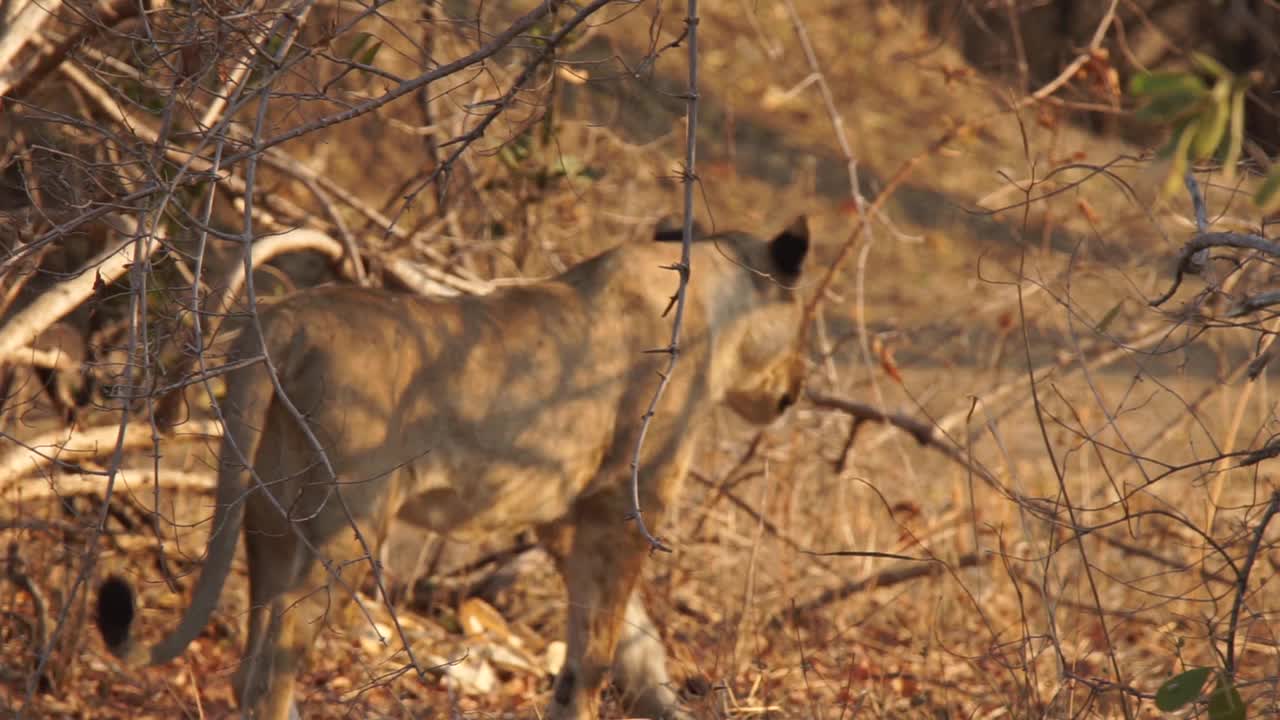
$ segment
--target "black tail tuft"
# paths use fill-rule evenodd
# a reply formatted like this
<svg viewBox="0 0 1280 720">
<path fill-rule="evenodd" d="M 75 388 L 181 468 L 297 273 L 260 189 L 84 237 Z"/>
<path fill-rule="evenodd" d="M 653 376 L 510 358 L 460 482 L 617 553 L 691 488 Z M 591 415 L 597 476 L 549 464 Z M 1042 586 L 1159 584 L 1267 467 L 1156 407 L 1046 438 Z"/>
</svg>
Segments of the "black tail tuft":
<svg viewBox="0 0 1280 720">
<path fill-rule="evenodd" d="M 114 651 L 124 645 L 128 639 L 130 628 L 135 616 L 134 594 L 129 584 L 123 579 L 117 576 L 110 576 L 99 588 L 96 612 L 96 623 L 108 647 Z"/>
</svg>

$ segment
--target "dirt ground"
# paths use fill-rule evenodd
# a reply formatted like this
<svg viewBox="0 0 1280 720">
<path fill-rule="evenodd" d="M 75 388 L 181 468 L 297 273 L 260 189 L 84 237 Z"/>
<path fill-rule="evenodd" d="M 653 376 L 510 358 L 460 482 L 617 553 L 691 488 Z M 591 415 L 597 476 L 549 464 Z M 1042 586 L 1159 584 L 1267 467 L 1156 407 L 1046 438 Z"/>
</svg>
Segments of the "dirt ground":
<svg viewBox="0 0 1280 720">
<path fill-rule="evenodd" d="M 873 198 L 906 166 L 906 179 L 863 232 L 825 295 L 807 400 L 774 426 L 756 431 L 723 412 L 708 430 L 682 503 L 661 531 L 676 551 L 651 557 L 640 589 L 672 652 L 672 673 L 697 718 L 839 718 L 1156 717 L 1154 690 L 1184 666 L 1220 666 L 1238 575 L 1275 484 L 1266 463 L 1238 468 L 1215 457 L 1265 445 L 1276 424 L 1267 376 L 1242 380 L 1256 337 L 1229 327 L 1207 333 L 1148 306 L 1172 281 L 1173 258 L 1192 227 L 1186 198 L 1156 202 L 1161 166 L 1136 160 L 1143 150 L 1088 135 L 1050 107 L 1007 111 L 1011 94 L 926 33 L 922 17 L 889 3 L 797 0 L 794 5 L 849 138 L 862 193 Z M 376 640 L 392 627 L 389 610 L 368 594 L 351 628 L 325 632 L 298 694 L 306 718 L 535 718 L 551 697 L 548 663 L 563 627 L 563 594 L 551 566 L 539 551 L 518 552 L 473 569 L 467 563 L 518 541 L 440 545 L 399 535 L 386 554 L 389 582 L 406 584 L 430 564 L 436 578 L 398 596 L 397 616 L 417 651 L 440 661 L 462 658 L 453 683 L 423 682 L 408 670 L 402 646 Z M 659 217 L 679 211 L 683 121 L 668 92 L 686 69 L 681 50 L 664 54 L 648 80 L 612 78 L 650 42 L 652 8 L 644 5 L 594 27 L 575 56 L 602 60 L 571 65 L 603 89 L 566 84 L 555 150 L 602 172 L 564 180 L 530 205 L 528 185 L 494 186 L 488 228 L 503 224 L 508 233 L 441 243 L 451 260 L 482 277 L 546 274 L 613 243 L 642 239 Z M 773 230 L 805 212 L 818 239 L 810 294 L 860 222 L 839 140 L 785 3 L 711 3 L 699 26 L 706 124 L 699 138 L 699 217 L 714 227 Z M 63 633 L 53 657 L 52 688 L 27 696 L 31 652 L 6 650 L 0 665 L 0 709 L 37 717 L 119 718 L 228 717 L 244 607 L 242 562 L 212 626 L 178 662 L 131 676 L 121 671 L 85 618 L 92 592 L 65 603 L 80 567 L 73 520 L 95 511 L 88 497 L 59 502 L 77 486 L 73 472 L 44 470 L 5 488 L 6 527 Z M 165 587 L 158 561 L 183 579 L 201 562 L 213 441 L 180 428 L 156 461 L 139 451 L 127 461 L 118 491 L 127 496 L 97 573 L 124 567 L 143 579 L 143 634 L 157 635 L 186 601 Z M 1277 529 L 1264 529 L 1234 640 L 1237 685 L 1255 717 L 1274 712 L 1277 638 L 1270 623 Z M 345 129 L 341 152 L 297 153 L 372 204 L 390 203 L 389 189 L 417 170 L 388 164 L 389 144 L 410 142 L 382 111 Z M 832 399 L 858 402 L 936 427 L 930 445 L 884 423 L 854 422 Z M 23 647 L 33 596 L 5 594 L 6 647 Z M 1219 222 L 1248 222 L 1248 208 L 1206 176 L 1208 205 Z M 151 530 L 154 468 L 160 470 L 159 506 L 179 524 Z M 680 9 L 668 2 L 657 40 L 666 44 L 680 31 Z M 41 423 L 36 412 L 10 436 L 39 446 Z M 1175 309 L 1202 286 L 1190 282 L 1169 304 Z M 478 578 L 489 578 L 478 599 L 462 599 Z M 356 167 L 390 176 L 356 183 Z M 404 216 L 409 226 L 428 214 L 425 202 Z M 5 462 L 25 448 L 0 448 Z M 472 202 L 461 221 L 474 228 Z"/>
</svg>

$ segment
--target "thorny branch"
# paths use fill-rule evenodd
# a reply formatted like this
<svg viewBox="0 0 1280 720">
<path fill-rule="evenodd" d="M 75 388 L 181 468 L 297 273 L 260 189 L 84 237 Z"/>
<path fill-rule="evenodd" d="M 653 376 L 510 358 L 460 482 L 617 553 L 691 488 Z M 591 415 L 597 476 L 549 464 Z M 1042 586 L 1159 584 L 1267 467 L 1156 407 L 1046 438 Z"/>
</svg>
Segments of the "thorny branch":
<svg viewBox="0 0 1280 720">
<path fill-rule="evenodd" d="M 694 194 L 698 117 L 698 0 L 687 0 L 686 30 L 687 34 L 688 72 L 686 135 L 686 156 L 682 173 L 684 200 L 681 259 L 678 264 L 668 267 L 679 275 L 677 290 L 673 298 L 675 310 L 670 341 L 666 348 L 655 351 L 668 354 L 667 367 L 659 373 L 659 383 L 643 416 L 631 465 L 630 485 L 632 506 L 628 519 L 632 519 L 653 550 L 671 552 L 671 548 L 654 536 L 644 523 L 640 501 L 640 464 L 644 441 L 658 405 L 667 387 L 680 355 L 679 343 L 691 270 L 691 248 L 694 231 Z"/>
</svg>

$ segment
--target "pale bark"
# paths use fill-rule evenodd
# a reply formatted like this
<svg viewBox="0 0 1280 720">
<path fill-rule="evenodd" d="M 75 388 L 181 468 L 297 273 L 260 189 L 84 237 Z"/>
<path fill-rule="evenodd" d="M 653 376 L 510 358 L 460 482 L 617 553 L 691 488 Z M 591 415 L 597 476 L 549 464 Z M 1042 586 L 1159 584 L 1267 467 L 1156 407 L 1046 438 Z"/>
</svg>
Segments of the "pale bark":
<svg viewBox="0 0 1280 720">
<path fill-rule="evenodd" d="M 4 443 L 12 449 L 0 456 L 0 495 L 6 494 L 23 479 L 45 471 L 57 461 L 72 463 L 89 462 L 108 456 L 115 451 L 120 428 L 117 423 L 78 430 L 61 428 L 29 440 Z M 174 431 L 175 438 L 203 439 L 221 437 L 221 428 L 214 419 L 186 422 Z M 131 423 L 125 433 L 123 449 L 128 450 L 146 447 L 152 443 L 152 427 L 142 423 Z"/>
<path fill-rule="evenodd" d="M 14 59 L 22 48 L 30 41 L 36 37 L 45 23 L 56 15 L 62 4 L 62 0 L 16 0 L 8 10 L 0 23 L 0 96 L 4 96 L 21 77 Z"/>
</svg>

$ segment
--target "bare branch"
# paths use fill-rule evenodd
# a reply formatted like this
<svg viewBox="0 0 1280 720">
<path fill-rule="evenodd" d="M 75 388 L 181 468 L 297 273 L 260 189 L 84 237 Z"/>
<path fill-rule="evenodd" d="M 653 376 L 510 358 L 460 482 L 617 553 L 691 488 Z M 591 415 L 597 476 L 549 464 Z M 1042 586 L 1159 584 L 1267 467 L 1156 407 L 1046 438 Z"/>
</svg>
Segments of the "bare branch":
<svg viewBox="0 0 1280 720">
<path fill-rule="evenodd" d="M 975 474 L 994 487 L 1003 491 L 1003 486 L 993 474 L 980 464 L 968 457 L 963 450 L 943 441 L 942 432 L 933 425 L 899 414 L 883 412 L 869 405 L 810 391 L 806 394 L 815 406 L 839 410 L 851 416 L 856 426 L 864 422 L 875 422 L 887 424 L 907 432 L 922 446 L 932 447 L 966 470 Z"/>
<path fill-rule="evenodd" d="M 634 519 L 638 528 L 654 550 L 672 551 L 650 532 L 643 520 L 640 498 L 640 470 L 641 454 L 648 429 L 678 361 L 680 352 L 679 342 L 685 310 L 686 293 L 691 271 L 691 248 L 694 232 L 694 195 L 698 109 L 698 59 L 697 54 L 698 0 L 687 0 L 686 31 L 687 35 L 688 71 L 685 166 L 682 173 L 684 188 L 684 211 L 681 261 L 670 268 L 678 273 L 678 286 L 673 299 L 675 311 L 669 344 L 665 351 L 669 356 L 666 369 L 659 373 L 660 381 L 643 416 L 631 467 L 631 495 L 632 505 L 629 519 Z"/>
<path fill-rule="evenodd" d="M 526 32 L 544 18 L 558 10 L 566 0 L 548 0 L 537 5 L 528 13 L 497 34 L 487 43 L 472 53 L 406 81 L 384 94 L 342 112 L 329 115 L 304 124 L 289 131 L 254 144 L 253 149 L 232 156 L 225 161 L 230 165 L 245 159 L 251 155 L 276 146 L 315 131 L 345 122 L 374 111 L 431 83 L 479 63 L 505 48 L 517 37 Z M 600 7 L 615 0 L 592 3 Z"/>
</svg>

